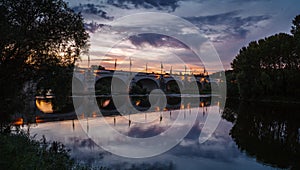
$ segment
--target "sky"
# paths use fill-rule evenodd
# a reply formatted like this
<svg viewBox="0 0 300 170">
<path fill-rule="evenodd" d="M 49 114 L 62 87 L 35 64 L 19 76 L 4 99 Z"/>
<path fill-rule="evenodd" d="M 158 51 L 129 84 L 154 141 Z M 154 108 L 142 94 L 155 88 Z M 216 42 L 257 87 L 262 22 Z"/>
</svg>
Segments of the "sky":
<svg viewBox="0 0 300 170">
<path fill-rule="evenodd" d="M 230 64 L 241 48 L 249 43 L 249 42 L 282 32 L 289 33 L 292 23 L 293 18 L 300 13 L 300 0 L 250 0 L 246 1 L 238 0 L 84 0 L 78 1 L 68 0 L 69 6 L 76 12 L 80 12 L 84 18 L 85 26 L 90 35 L 90 50 L 88 55 L 90 56 L 92 65 L 102 65 L 108 68 L 113 68 L 116 58 L 118 70 L 128 70 L 130 65 L 137 71 L 145 71 L 147 66 L 147 71 L 157 71 L 161 69 L 166 72 L 175 71 L 182 72 L 187 65 L 188 71 L 196 72 L 203 69 L 204 66 L 210 72 L 218 71 L 223 68 L 230 69 Z M 220 61 L 214 61 L 196 57 L 200 54 L 196 52 L 205 42 L 210 43 L 208 52 L 201 53 L 210 56 L 218 57 Z M 207 40 L 201 40 L 196 42 L 188 37 L 195 37 L 196 33 L 202 36 Z M 142 13 L 146 14 L 139 17 L 133 17 L 131 16 Z M 81 62 L 81 66 L 86 65 L 86 62 Z M 174 22 L 173 20 L 175 16 L 179 18 Z M 88 57 L 82 56 L 83 61 Z M 197 28 L 196 32 L 191 24 Z"/>
</svg>

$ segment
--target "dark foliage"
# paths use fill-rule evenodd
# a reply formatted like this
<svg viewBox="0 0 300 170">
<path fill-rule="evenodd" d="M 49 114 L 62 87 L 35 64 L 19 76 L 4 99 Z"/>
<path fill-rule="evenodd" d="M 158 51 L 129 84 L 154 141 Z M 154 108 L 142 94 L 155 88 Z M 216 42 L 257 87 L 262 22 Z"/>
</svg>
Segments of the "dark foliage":
<svg viewBox="0 0 300 170">
<path fill-rule="evenodd" d="M 0 152 L 2 156 L 0 163 L 1 169 L 71 169 L 75 167 L 75 163 L 70 157 L 68 153 L 69 152 L 65 147 L 65 146 L 60 143 L 56 142 L 47 142 L 44 137 L 41 141 L 36 141 L 31 138 L 25 133 L 19 133 L 15 134 L 0 134 Z"/>
<path fill-rule="evenodd" d="M 241 98 L 248 99 L 270 96 L 268 97 L 279 97 L 295 99 L 299 100 L 300 94 L 300 42 L 299 26 L 300 20 L 300 16 L 296 16 L 293 22 L 292 31 L 291 29 L 292 35 L 281 33 L 256 41 L 250 43 L 247 47 L 243 47 L 232 63 L 232 67 L 236 76 Z"/>
<path fill-rule="evenodd" d="M 75 61 L 79 58 L 80 53 L 87 49 L 88 34 L 84 31 L 83 19 L 80 15 L 75 13 L 68 7 L 66 3 L 61 0 L 48 0 L 42 1 L 34 0 L 30 1 L 24 0 L 10 1 L 4 0 L 0 0 L 0 93 L 0 111 L 1 121 L 8 120 L 9 115 L 17 112 L 19 113 L 24 112 L 25 102 L 34 100 L 34 94 L 30 93 L 37 86 L 36 82 L 40 82 L 39 91 L 43 93 L 51 88 L 55 94 L 60 94 L 66 90 L 70 85 L 72 69 Z"/>
</svg>

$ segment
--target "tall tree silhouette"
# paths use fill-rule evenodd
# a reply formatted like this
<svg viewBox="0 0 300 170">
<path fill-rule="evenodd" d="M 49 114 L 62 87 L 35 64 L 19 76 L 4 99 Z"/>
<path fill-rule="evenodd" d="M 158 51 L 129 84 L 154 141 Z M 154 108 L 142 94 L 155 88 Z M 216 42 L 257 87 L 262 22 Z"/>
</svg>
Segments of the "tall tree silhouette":
<svg viewBox="0 0 300 170">
<path fill-rule="evenodd" d="M 64 68 L 68 68 L 69 71 L 74 66 L 74 62 L 79 58 L 80 53 L 87 49 L 88 39 L 88 35 L 85 31 L 83 23 L 83 19 L 80 14 L 76 14 L 68 7 L 66 3 L 61 0 L 47 0 L 43 1 L 35 0 L 20 0 L 14 1 L 0 0 L 0 88 L 0 114 L 3 119 L 9 114 L 22 110 L 22 93 L 26 82 L 33 80 L 47 80 L 54 79 L 55 75 L 59 75 Z"/>
<path fill-rule="evenodd" d="M 300 82 L 300 31 L 300 15 L 293 20 L 292 35 L 281 33 L 270 36 L 260 40 L 251 42 L 247 47 L 243 47 L 235 58 L 232 63 L 232 67 L 237 77 L 238 84 L 241 97 L 245 99 L 269 96 L 276 97 L 290 97 L 295 98 L 300 97 L 295 94 L 300 94 L 300 90 L 299 86 Z"/>
</svg>

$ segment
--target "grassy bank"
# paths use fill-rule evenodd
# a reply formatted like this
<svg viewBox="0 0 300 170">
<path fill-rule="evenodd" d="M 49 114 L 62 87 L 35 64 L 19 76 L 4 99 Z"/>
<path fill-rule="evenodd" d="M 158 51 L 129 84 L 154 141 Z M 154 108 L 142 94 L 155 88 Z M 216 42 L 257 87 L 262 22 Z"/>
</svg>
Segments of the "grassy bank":
<svg viewBox="0 0 300 170">
<path fill-rule="evenodd" d="M 1 169 L 47 169 L 62 169 L 60 170 L 69 169 L 87 169 L 89 168 L 82 167 L 76 164 L 73 159 L 70 158 L 68 151 L 63 145 L 57 142 L 48 142 L 44 139 L 37 141 L 30 137 L 26 134 L 22 132 L 14 134 L 10 133 L 6 134 L 0 134 L 0 156 L 1 154 L 0 165 Z"/>
</svg>

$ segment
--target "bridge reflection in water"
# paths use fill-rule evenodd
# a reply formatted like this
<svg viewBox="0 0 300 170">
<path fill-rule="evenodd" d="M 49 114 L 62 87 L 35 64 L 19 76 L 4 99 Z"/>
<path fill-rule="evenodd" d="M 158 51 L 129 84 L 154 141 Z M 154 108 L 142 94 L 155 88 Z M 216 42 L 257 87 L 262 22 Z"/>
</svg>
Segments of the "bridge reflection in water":
<svg viewBox="0 0 300 170">
<path fill-rule="evenodd" d="M 186 113 L 191 113 L 191 109 L 199 107 L 202 115 L 206 115 L 208 106 L 219 106 L 220 102 L 211 103 L 211 95 L 202 95 L 201 97 L 188 97 L 166 96 L 167 101 L 165 106 L 160 106 L 156 103 L 155 107 L 151 107 L 149 100 L 149 96 L 143 95 L 131 95 L 130 98 L 123 96 L 119 96 L 114 100 L 111 95 L 103 95 L 96 98 L 97 105 L 91 104 L 91 100 L 87 97 L 78 97 L 74 100 L 79 100 L 81 104 L 77 110 L 77 111 L 81 111 L 77 115 L 78 118 L 85 118 L 108 117 L 113 117 L 122 116 L 130 121 L 134 114 L 144 115 L 144 121 L 151 121 L 149 114 L 154 112 L 158 114 L 156 119 L 163 121 L 163 117 L 167 115 L 171 118 L 173 114 L 172 113 L 177 110 L 186 110 Z M 64 113 L 57 112 L 53 112 L 53 102 L 55 98 L 40 98 L 36 98 L 36 106 L 42 113 L 37 114 L 39 119 L 45 118 L 45 121 L 52 121 L 51 118 L 54 120 L 63 120 L 70 119 L 70 114 L 72 118 L 76 118 L 75 111 L 71 111 Z M 114 102 L 116 100 L 125 100 L 123 99 L 129 100 L 132 105 L 134 109 L 129 111 L 119 110 L 115 107 Z M 196 98 L 198 99 L 198 103 L 194 103 L 195 99 Z M 116 117 L 114 119 L 115 124 L 118 122 Z"/>
<path fill-rule="evenodd" d="M 121 112 L 113 105 L 114 101 L 108 94 L 107 96 L 99 96 L 97 99 L 97 104 L 95 109 L 95 105 L 91 105 L 89 98 L 84 98 L 78 99 L 83 103 L 77 110 L 83 109 L 81 113 L 77 113 L 77 117 L 80 121 L 80 125 L 78 128 L 78 121 L 73 119 L 70 123 L 70 127 L 75 131 L 79 128 L 83 128 L 86 133 L 97 137 L 97 133 L 99 133 L 99 126 L 101 126 L 105 129 L 104 125 L 107 124 L 113 128 L 113 129 L 121 134 L 131 137 L 138 138 L 144 138 L 153 137 L 161 134 L 166 130 L 175 124 L 176 127 L 181 128 L 188 125 L 197 129 L 201 129 L 209 113 L 210 114 L 214 114 L 221 115 L 220 102 L 211 103 L 211 95 L 176 97 L 178 96 L 167 96 L 167 103 L 165 107 L 154 107 L 153 109 L 146 104 L 142 104 L 139 100 L 131 100 L 136 97 L 140 98 L 146 96 L 132 96 L 127 99 L 134 104 L 135 111 Z M 52 115 L 61 116 L 61 120 L 67 120 L 63 118 L 65 114 L 49 114 Z M 51 104 L 51 100 L 55 100 L 55 98 L 46 101 Z M 194 103 L 195 98 L 200 102 Z M 49 121 L 50 119 L 46 119 L 45 122 Z M 40 101 L 44 99 L 36 99 Z M 99 107 L 101 112 L 99 114 Z M 111 132 L 104 132 L 108 134 Z M 193 122 L 196 124 L 191 124 Z"/>
</svg>

